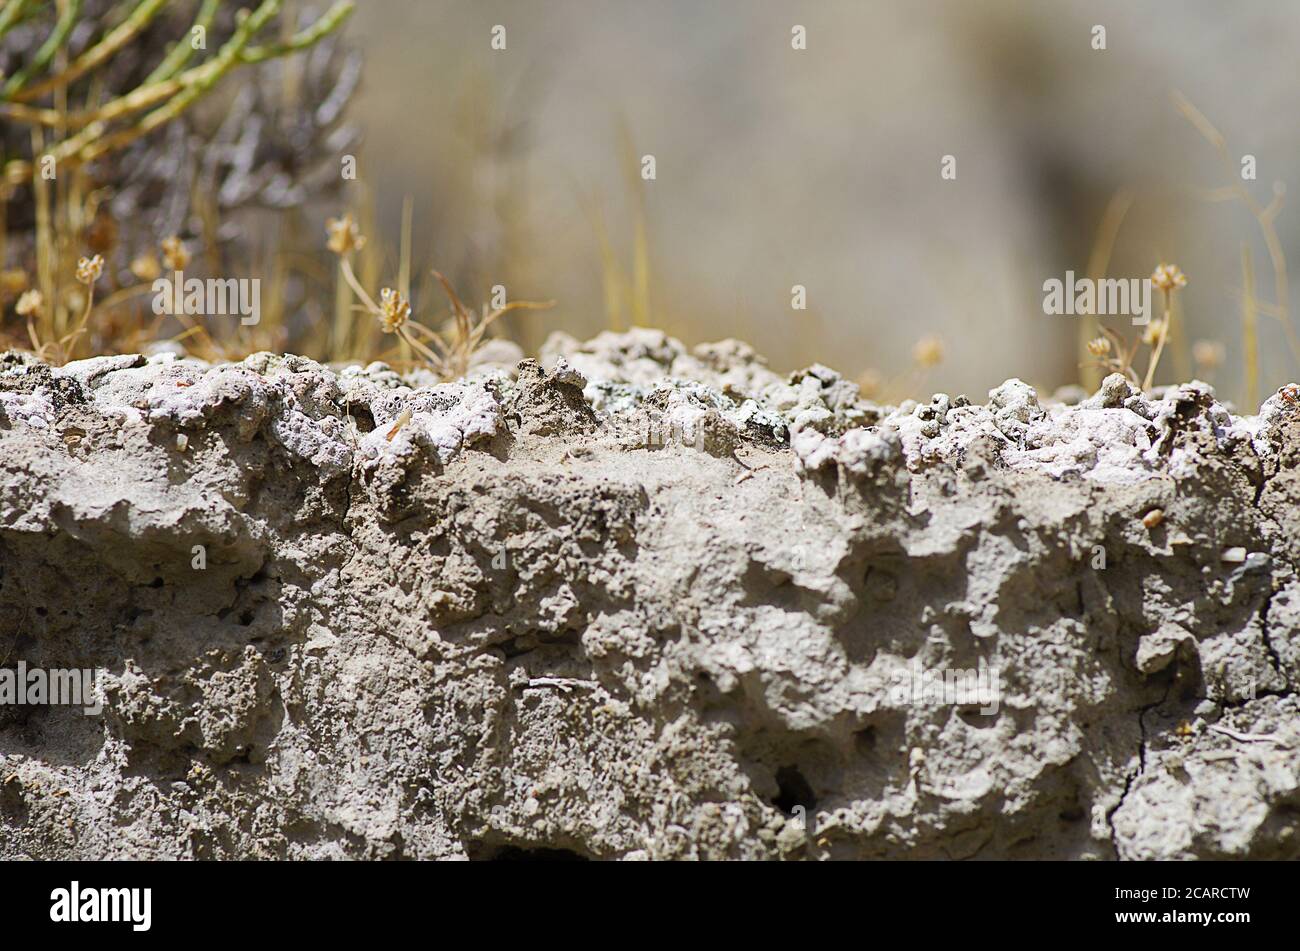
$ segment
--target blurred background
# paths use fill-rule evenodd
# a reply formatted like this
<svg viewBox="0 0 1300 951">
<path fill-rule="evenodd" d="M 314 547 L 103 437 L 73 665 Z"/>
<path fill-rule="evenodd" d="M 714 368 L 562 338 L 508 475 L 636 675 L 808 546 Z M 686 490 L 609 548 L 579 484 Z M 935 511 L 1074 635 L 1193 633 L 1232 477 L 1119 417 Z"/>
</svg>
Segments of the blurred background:
<svg viewBox="0 0 1300 951">
<path fill-rule="evenodd" d="M 1295 51 L 1300 45 L 1300 5 L 1290 2 L 1037 3 L 1030 0 L 659 0 L 647 3 L 565 0 L 366 0 L 346 30 L 367 63 L 351 114 L 363 133 L 360 174 L 343 198 L 374 209 L 376 230 L 396 241 L 410 195 L 413 261 L 452 273 L 466 298 L 483 301 L 498 282 L 514 297 L 556 298 L 557 310 L 510 317 L 512 336 L 531 350 L 554 328 L 582 336 L 635 323 L 656 325 L 691 343 L 731 336 L 746 339 L 783 371 L 817 360 L 886 388 L 979 393 L 1014 374 L 1045 388 L 1080 380 L 1082 320 L 1043 314 L 1043 281 L 1104 266 L 1111 276 L 1146 277 L 1161 260 L 1177 263 L 1188 277 L 1158 381 L 1208 377 L 1228 398 L 1243 398 L 1244 247 L 1255 275 L 1262 396 L 1300 374 L 1275 310 L 1275 280 L 1262 227 L 1245 203 L 1218 190 L 1239 180 L 1240 156 L 1255 155 L 1258 180 L 1242 182 L 1262 210 L 1297 173 Z M 1171 91 L 1179 91 L 1223 133 L 1230 162 L 1173 106 Z M 1278 244 L 1294 261 L 1300 212 L 1283 206 L 1275 222 Z M 916 343 L 932 334 L 942 343 L 942 362 L 924 374 L 913 368 Z M 807 287 L 807 311 L 790 308 L 794 284 Z M 655 156 L 656 180 L 642 181 L 640 156 Z M 942 156 L 956 157 L 956 180 L 940 178 Z M 791 49 L 794 25 L 806 27 L 807 50 Z M 490 45 L 495 25 L 506 27 L 506 50 Z M 1106 50 L 1093 49 L 1095 25 L 1105 26 Z M 1105 324 L 1133 336 L 1128 320 L 1113 317 Z"/>
<path fill-rule="evenodd" d="M 1046 2 L 993 0 L 361 0 L 257 0 L 266 17 L 252 55 L 187 112 L 136 137 L 143 110 L 118 116 L 104 156 L 65 163 L 56 181 L 33 174 L 37 158 L 94 132 L 87 119 L 151 83 L 179 51 L 190 71 L 208 67 L 237 29 L 236 2 L 168 0 L 102 68 L 64 81 L 38 79 L 87 57 L 141 6 L 133 0 L 28 0 L 0 5 L 0 344 L 33 348 L 57 359 L 163 345 L 222 360 L 260 349 L 291 350 L 321 359 L 413 358 L 357 302 L 326 246 L 326 219 L 352 213 L 369 241 L 354 257 L 360 286 L 409 291 L 418 320 L 439 326 L 448 305 L 431 269 L 443 271 L 472 306 L 503 284 L 512 300 L 556 300 L 555 310 L 510 312 L 497 326 L 531 352 L 555 329 L 584 338 L 603 330 L 655 325 L 691 344 L 739 336 L 784 371 L 821 361 L 862 382 L 869 396 L 894 400 L 939 390 L 976 397 L 1013 375 L 1045 391 L 1102 377 L 1088 346 L 1104 328 L 1117 332 L 1111 357 L 1139 338 L 1128 319 L 1047 315 L 1043 282 L 1075 275 L 1143 279 L 1165 261 L 1186 273 L 1156 384 L 1201 377 L 1238 404 L 1252 404 L 1300 374 L 1300 340 L 1291 329 L 1287 262 L 1299 260 L 1300 214 L 1284 191 L 1300 174 L 1295 50 L 1300 47 L 1300 4 L 1287 0 L 1233 4 L 1203 0 Z M 152 314 L 150 280 L 179 261 L 190 276 L 255 277 L 264 282 L 261 324 Z M 107 269 L 90 297 L 72 274 L 82 254 L 103 253 Z M 208 20 L 214 33 L 204 52 L 186 49 L 189 24 Z M 69 14 L 72 27 L 55 56 L 46 44 Z M 806 310 L 791 307 L 794 286 L 805 288 Z M 355 156 L 356 178 L 339 174 Z M 1133 363 L 1144 374 L 1148 348 Z"/>
</svg>

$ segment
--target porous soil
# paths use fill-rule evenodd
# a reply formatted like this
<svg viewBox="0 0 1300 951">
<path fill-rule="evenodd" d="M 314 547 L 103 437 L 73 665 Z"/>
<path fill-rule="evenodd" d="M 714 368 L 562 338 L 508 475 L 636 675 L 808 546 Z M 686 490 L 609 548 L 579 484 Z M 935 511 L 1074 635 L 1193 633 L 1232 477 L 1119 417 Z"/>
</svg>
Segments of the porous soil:
<svg viewBox="0 0 1300 951">
<path fill-rule="evenodd" d="M 383 366 L 328 368 L 304 358 L 263 354 L 216 366 L 165 354 L 95 358 L 56 369 L 17 353 L 0 356 L 0 668 L 96 668 L 105 708 L 0 705 L 0 858 L 1261 858 L 1300 857 L 1300 395 L 1286 390 L 1250 416 L 1236 416 L 1199 382 L 1144 396 L 1115 375 L 1096 393 L 1047 398 L 1015 379 L 983 394 L 877 407 L 823 365 L 782 377 L 735 340 L 691 348 L 646 330 L 579 341 L 557 334 L 534 362 L 497 343 L 466 380 L 445 384 Z M 979 672 L 997 691 L 979 698 L 946 691 L 953 671 Z"/>
</svg>

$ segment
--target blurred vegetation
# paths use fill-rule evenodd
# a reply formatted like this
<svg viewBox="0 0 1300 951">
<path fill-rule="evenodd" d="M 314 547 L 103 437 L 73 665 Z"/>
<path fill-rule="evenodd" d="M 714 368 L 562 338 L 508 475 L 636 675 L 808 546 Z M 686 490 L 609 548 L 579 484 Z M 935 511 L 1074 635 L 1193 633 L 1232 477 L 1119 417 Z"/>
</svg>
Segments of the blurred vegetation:
<svg viewBox="0 0 1300 951">
<path fill-rule="evenodd" d="M 359 75 L 359 57 L 338 48 L 333 35 L 354 10 L 353 0 L 342 0 L 317 13 L 292 0 L 262 0 L 249 10 L 218 0 L 0 0 L 0 344 L 30 347 L 56 360 L 143 347 L 163 336 L 173 336 L 193 351 L 213 358 L 265 347 L 283 348 L 322 323 L 310 314 L 289 313 L 321 306 L 330 271 L 320 260 L 293 257 L 294 235 L 321 225 L 299 212 L 338 189 L 338 157 L 356 138 L 341 120 Z M 193 276 L 238 274 L 265 280 L 267 306 L 260 324 L 198 322 L 184 315 L 155 319 L 146 296 L 163 265 L 189 267 Z M 76 279 L 76 262 L 90 254 L 104 260 L 102 292 L 91 310 L 95 289 Z"/>
<path fill-rule="evenodd" d="M 1285 249 L 1297 228 L 1280 218 L 1284 189 L 1246 181 L 1212 115 L 1277 178 L 1286 173 L 1287 132 L 1268 81 L 1300 19 L 1267 13 L 1180 17 L 1174 38 L 1154 38 L 1135 11 L 1101 0 L 1115 50 L 1096 53 L 1087 41 L 1094 14 L 994 0 L 978 9 L 942 0 L 932 18 L 903 3 L 717 1 L 706 10 L 686 0 L 653 5 L 440 0 L 360 5 L 319 0 L 213 0 L 0 0 L 0 344 L 40 349 L 56 359 L 147 347 L 162 339 L 214 360 L 269 348 L 337 360 L 431 361 L 418 348 L 429 345 L 446 368 L 460 366 L 483 318 L 531 350 L 554 328 L 585 336 L 602 328 L 659 327 L 690 343 L 739 335 L 785 370 L 819 360 L 853 373 L 867 394 L 895 401 L 935 387 L 972 394 L 1015 373 L 1047 392 L 1075 380 L 1092 389 L 1112 369 L 1153 385 L 1198 376 L 1249 407 L 1300 365 L 1300 343 L 1291 323 Z M 1144 276 L 1170 258 L 1186 268 L 1190 286 L 1157 300 L 1156 328 L 1132 340 L 1126 320 L 1045 318 L 1038 287 L 1070 268 L 1091 278 Z M 264 307 L 260 325 L 151 315 L 148 279 L 180 261 L 190 275 L 261 278 Z M 1250 79 L 1221 94 L 1190 40 L 1264 23 L 1269 41 L 1233 62 Z M 452 285 L 474 302 L 558 297 L 554 318 L 442 305 Z M 350 215 L 370 240 L 342 261 L 326 252 L 326 219 Z M 962 178 L 942 183 L 930 156 L 958 152 Z M 386 305 L 427 315 L 386 336 Z M 790 20 L 809 24 L 809 54 L 787 50 Z M 96 287 L 75 280 L 78 261 L 105 260 Z M 510 51 L 492 51 L 488 30 L 509 21 Z M 642 152 L 659 156 L 659 181 L 641 178 Z M 1195 85 L 1169 108 L 1170 78 Z M 342 180 L 339 159 L 356 155 L 358 179 Z M 791 307 L 792 285 L 808 288 L 806 309 Z M 358 48 L 373 53 L 362 89 Z M 56 179 L 40 175 L 43 156 L 55 160 Z M 1151 43 L 1171 58 L 1149 63 Z M 366 122 L 366 149 L 351 122 Z"/>
</svg>

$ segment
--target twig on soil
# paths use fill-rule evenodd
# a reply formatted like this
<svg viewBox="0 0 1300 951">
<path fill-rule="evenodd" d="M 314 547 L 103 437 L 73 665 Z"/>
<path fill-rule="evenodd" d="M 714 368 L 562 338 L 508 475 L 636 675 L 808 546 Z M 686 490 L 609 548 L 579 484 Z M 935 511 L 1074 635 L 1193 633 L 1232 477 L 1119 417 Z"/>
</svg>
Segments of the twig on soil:
<svg viewBox="0 0 1300 951">
<path fill-rule="evenodd" d="M 1291 748 L 1291 744 L 1271 734 L 1251 734 L 1239 732 L 1226 727 L 1215 725 L 1209 725 L 1207 729 L 1241 742 L 1264 742 L 1271 743 L 1282 748 Z"/>
</svg>

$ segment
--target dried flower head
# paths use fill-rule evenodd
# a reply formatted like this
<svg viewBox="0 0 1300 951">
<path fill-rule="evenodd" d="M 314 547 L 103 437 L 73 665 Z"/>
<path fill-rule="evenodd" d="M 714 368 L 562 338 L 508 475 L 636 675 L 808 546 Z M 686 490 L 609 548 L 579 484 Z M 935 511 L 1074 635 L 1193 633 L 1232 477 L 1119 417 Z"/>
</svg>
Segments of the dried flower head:
<svg viewBox="0 0 1300 951">
<path fill-rule="evenodd" d="M 381 312 L 378 316 L 384 333 L 395 333 L 409 318 L 411 314 L 411 305 L 399 292 L 391 288 L 385 288 L 381 291 L 380 300 Z"/>
<path fill-rule="evenodd" d="M 1150 321 L 1144 330 L 1142 338 L 1143 343 L 1149 346 L 1154 346 L 1160 340 L 1164 330 L 1165 322 L 1163 318 L 1155 318 Z"/>
<path fill-rule="evenodd" d="M 360 234 L 359 228 L 351 213 L 347 213 L 340 219 L 332 218 L 327 221 L 327 231 L 329 236 L 328 245 L 329 250 L 338 255 L 344 255 L 363 249 L 367 238 Z"/>
<path fill-rule="evenodd" d="M 16 305 L 16 313 L 23 317 L 38 318 L 42 315 L 44 307 L 44 298 L 39 290 L 30 290 L 25 292 L 20 296 Z"/>
<path fill-rule="evenodd" d="M 1165 292 L 1186 286 L 1187 280 L 1185 276 L 1176 265 L 1161 263 L 1154 270 L 1151 279 L 1155 287 Z"/>
<path fill-rule="evenodd" d="M 103 274 L 104 260 L 101 255 L 96 254 L 92 257 L 83 257 L 79 259 L 76 269 L 76 280 L 80 283 L 89 286 L 94 284 Z"/>
<path fill-rule="evenodd" d="M 914 345 L 912 353 L 914 362 L 922 368 L 930 368 L 939 364 L 943 358 L 943 347 L 942 340 L 936 335 L 931 334 L 922 338 Z"/>
<path fill-rule="evenodd" d="M 161 267 L 157 258 L 151 254 L 145 254 L 134 258 L 130 263 L 129 267 L 132 274 L 139 280 L 146 282 L 151 282 L 157 279 L 161 273 Z"/>
<path fill-rule="evenodd" d="M 183 271 L 190 262 L 192 257 L 182 240 L 177 236 L 173 235 L 164 239 L 161 243 L 164 264 L 169 271 Z"/>
<path fill-rule="evenodd" d="M 1101 358 L 1110 354 L 1112 347 L 1110 340 L 1103 336 L 1094 339 L 1088 342 L 1087 347 L 1088 352 L 1094 357 Z"/>
<path fill-rule="evenodd" d="M 1192 352 L 1193 358 L 1198 367 L 1209 370 L 1216 369 L 1224 363 L 1226 356 L 1225 346 L 1220 341 L 1202 340 L 1197 340 L 1193 345 Z"/>
</svg>

